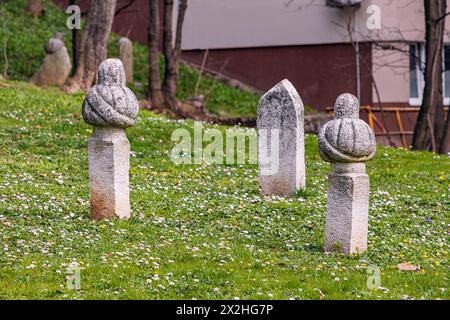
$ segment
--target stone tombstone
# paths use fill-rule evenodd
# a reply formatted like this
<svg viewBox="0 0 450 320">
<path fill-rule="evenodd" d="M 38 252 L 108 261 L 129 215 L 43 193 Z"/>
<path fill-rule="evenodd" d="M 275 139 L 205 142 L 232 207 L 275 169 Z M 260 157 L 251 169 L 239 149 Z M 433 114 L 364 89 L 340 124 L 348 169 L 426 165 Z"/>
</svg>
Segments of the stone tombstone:
<svg viewBox="0 0 450 320">
<path fill-rule="evenodd" d="M 367 249 L 369 195 L 369 178 L 365 170 L 365 161 L 372 159 L 376 151 L 375 137 L 371 128 L 363 121 L 359 119 L 359 100 L 354 96 L 347 93 L 337 97 L 334 112 L 334 118 L 323 126 L 318 136 L 319 152 L 323 160 L 331 163 L 331 173 L 329 177 L 329 185 L 327 197 L 327 208 L 325 234 L 325 252 L 338 251 L 344 253 L 353 253 L 362 252 Z"/>
<path fill-rule="evenodd" d="M 31 83 L 40 86 L 48 86 L 53 85 L 60 86 L 64 84 L 70 73 L 72 66 L 70 57 L 63 41 L 63 34 L 57 32 L 48 42 L 45 47 L 45 51 L 47 54 L 39 68 L 30 80 Z"/>
<path fill-rule="evenodd" d="M 123 64 L 125 69 L 126 77 L 128 83 L 132 83 L 133 81 L 133 46 L 132 41 L 127 38 L 124 37 L 119 40 L 118 45 L 119 43 L 119 59 L 121 60 Z"/>
<path fill-rule="evenodd" d="M 122 62 L 118 59 L 107 59 L 99 66 L 98 84 L 91 89 L 83 103 L 82 115 L 86 123 L 94 126 L 94 132 L 88 144 L 89 179 L 90 183 L 90 206 L 92 218 L 96 220 L 115 217 L 130 218 L 129 177 L 130 145 L 124 129 L 131 126 L 135 123 L 139 109 L 139 104 L 133 92 L 126 87 L 125 71 Z"/>
<path fill-rule="evenodd" d="M 268 195 L 289 196 L 301 189 L 305 189 L 305 176 L 304 115 L 304 106 L 301 98 L 292 84 L 287 80 L 283 80 L 265 94 L 264 94 L 260 100 L 257 112 L 258 152 L 259 177 L 261 189 L 263 194 Z"/>
</svg>

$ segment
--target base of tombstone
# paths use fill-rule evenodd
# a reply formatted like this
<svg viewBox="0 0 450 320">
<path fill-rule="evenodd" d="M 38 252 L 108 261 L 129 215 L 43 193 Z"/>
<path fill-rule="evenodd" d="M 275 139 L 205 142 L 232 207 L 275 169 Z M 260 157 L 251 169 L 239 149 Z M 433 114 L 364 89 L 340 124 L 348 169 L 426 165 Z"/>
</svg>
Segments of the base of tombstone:
<svg viewBox="0 0 450 320">
<path fill-rule="evenodd" d="M 91 217 L 96 220 L 105 219 L 110 219 L 115 217 L 126 218 L 130 218 L 129 179 L 129 169 L 130 145 L 124 129 L 116 128 L 107 128 L 95 127 L 94 132 L 88 144 L 89 177 L 90 185 L 90 201 Z"/>
<path fill-rule="evenodd" d="M 258 145 L 259 181 L 262 194 L 269 196 L 273 195 L 283 197 L 291 196 L 301 190 L 305 190 L 305 171 L 304 138 L 293 138 L 297 135 L 295 131 L 274 129 L 269 130 L 265 129 L 259 129 L 258 136 Z"/>
<path fill-rule="evenodd" d="M 259 180 L 260 180 L 260 185 L 262 194 L 267 196 L 271 196 L 273 195 L 281 197 L 287 197 L 291 196 L 300 190 L 304 190 L 305 186 L 304 182 L 299 185 L 297 185 L 291 180 L 289 178 L 281 177 L 261 176 Z"/>
<path fill-rule="evenodd" d="M 330 252 L 335 251 L 343 253 L 358 253 L 367 250 L 368 217 L 369 195 L 370 182 L 368 176 L 365 172 L 365 163 L 334 163 L 332 166 L 332 172 L 329 177 L 329 186 L 327 198 L 327 208 L 325 238 L 325 251 Z"/>
</svg>

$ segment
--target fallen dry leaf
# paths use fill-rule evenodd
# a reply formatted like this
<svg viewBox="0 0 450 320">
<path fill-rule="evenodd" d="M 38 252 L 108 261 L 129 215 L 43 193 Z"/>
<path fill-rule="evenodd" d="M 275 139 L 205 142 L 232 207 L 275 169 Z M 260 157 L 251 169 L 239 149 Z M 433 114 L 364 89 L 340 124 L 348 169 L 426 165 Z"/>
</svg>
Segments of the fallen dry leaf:
<svg viewBox="0 0 450 320">
<path fill-rule="evenodd" d="M 11 225 L 11 222 L 10 222 L 6 220 L 7 221 L 2 221 L 2 224 L 7 227 L 11 227 L 12 223 Z"/>
<path fill-rule="evenodd" d="M 317 290 L 319 292 L 320 300 L 321 300 L 326 296 L 324 294 L 320 289 L 316 288 L 314 289 Z"/>
<path fill-rule="evenodd" d="M 399 270 L 406 271 L 420 271 L 420 266 L 421 265 L 417 266 L 407 263 L 400 263 L 402 264 L 398 264 L 397 267 Z"/>
</svg>

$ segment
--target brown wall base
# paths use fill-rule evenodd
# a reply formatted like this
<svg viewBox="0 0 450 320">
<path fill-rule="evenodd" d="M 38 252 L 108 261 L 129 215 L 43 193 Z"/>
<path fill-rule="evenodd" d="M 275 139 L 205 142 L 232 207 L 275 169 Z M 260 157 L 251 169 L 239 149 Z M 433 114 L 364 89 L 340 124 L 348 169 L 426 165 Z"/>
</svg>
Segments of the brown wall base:
<svg viewBox="0 0 450 320">
<path fill-rule="evenodd" d="M 319 110 L 323 110 L 327 107 L 333 105 L 335 100 L 341 93 L 348 92 L 356 95 L 356 61 L 354 49 L 350 44 L 336 44 L 332 45 L 300 46 L 228 49 L 220 49 L 208 50 L 206 68 L 218 72 L 252 86 L 259 90 L 266 91 L 280 81 L 286 78 L 292 82 L 299 92 L 305 104 L 309 105 Z M 372 103 L 372 93 L 370 77 L 368 71 L 364 70 L 363 63 L 361 63 L 361 104 L 368 104 Z M 183 51 L 183 59 L 200 66 L 205 56 L 205 50 Z M 371 52 L 369 44 L 363 44 L 361 48 L 361 54 L 370 66 L 371 60 Z"/>
</svg>

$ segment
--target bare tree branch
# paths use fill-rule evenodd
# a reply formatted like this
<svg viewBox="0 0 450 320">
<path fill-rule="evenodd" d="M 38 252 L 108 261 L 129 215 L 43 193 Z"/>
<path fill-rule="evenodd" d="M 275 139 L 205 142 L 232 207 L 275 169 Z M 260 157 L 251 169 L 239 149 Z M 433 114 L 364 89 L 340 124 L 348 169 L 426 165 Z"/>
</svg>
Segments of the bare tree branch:
<svg viewBox="0 0 450 320">
<path fill-rule="evenodd" d="M 120 14 L 122 12 L 128 8 L 132 5 L 134 4 L 135 0 L 128 0 L 128 2 L 124 5 L 116 10 L 114 16 L 116 16 Z"/>
<path fill-rule="evenodd" d="M 3 31 L 4 35 L 3 48 L 3 54 L 5 63 L 4 65 L 3 76 L 6 80 L 7 76 L 8 68 L 9 64 L 7 52 L 7 42 L 8 38 L 7 31 L 8 33 L 7 24 L 7 20 L 5 16 L 5 11 L 4 4 L 3 0 L 0 4 L 1 8 L 0 7 L 3 24 Z"/>
<path fill-rule="evenodd" d="M 437 19 L 435 23 L 437 24 L 443 20 L 449 15 L 450 15 L 450 12 L 446 12 L 446 13 Z"/>
<path fill-rule="evenodd" d="M 347 24 L 347 30 L 348 36 L 357 56 L 358 60 L 362 61 L 370 76 L 371 81 L 374 87 L 377 98 L 378 105 L 380 109 L 381 116 L 381 120 L 385 131 L 386 137 L 390 145 L 394 147 L 396 146 L 391 137 L 390 132 L 388 128 L 384 111 L 383 105 L 381 101 L 381 97 L 377 83 L 374 76 L 373 77 L 373 72 L 369 63 L 359 53 L 356 42 L 353 35 L 354 31 L 353 21 L 354 11 L 352 9 L 352 13 L 349 17 Z"/>
</svg>

